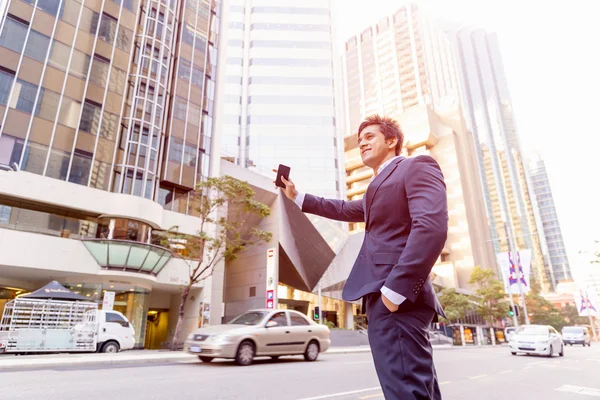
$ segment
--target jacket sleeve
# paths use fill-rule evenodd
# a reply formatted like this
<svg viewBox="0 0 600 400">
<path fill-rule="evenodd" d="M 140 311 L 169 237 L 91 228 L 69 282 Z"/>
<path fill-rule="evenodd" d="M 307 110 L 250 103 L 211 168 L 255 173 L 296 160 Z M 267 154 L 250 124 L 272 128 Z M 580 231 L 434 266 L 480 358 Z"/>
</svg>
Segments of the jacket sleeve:
<svg viewBox="0 0 600 400">
<path fill-rule="evenodd" d="M 357 200 L 349 201 L 328 199 L 308 194 L 306 194 L 302 205 L 302 211 L 308 213 L 339 221 L 350 222 L 364 222 L 364 215 L 363 200 Z"/>
<path fill-rule="evenodd" d="M 416 300 L 437 259 L 441 253 L 447 238 L 448 218 L 446 188 L 442 172 L 436 161 L 428 156 L 418 156 L 412 162 L 408 169 L 405 184 L 405 188 L 408 201 L 409 214 L 412 222 L 411 229 L 404 251 L 386 279 L 384 286 L 402 295 L 412 302 Z"/>
</svg>

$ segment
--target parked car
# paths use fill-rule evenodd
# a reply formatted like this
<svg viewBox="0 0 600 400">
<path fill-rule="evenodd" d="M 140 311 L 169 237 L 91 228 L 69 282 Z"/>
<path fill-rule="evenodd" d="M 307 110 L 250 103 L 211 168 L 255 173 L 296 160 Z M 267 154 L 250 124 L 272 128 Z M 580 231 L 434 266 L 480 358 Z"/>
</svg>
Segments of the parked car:
<svg viewBox="0 0 600 400">
<path fill-rule="evenodd" d="M 522 353 L 540 355 L 551 357 L 558 352 L 559 356 L 564 356 L 564 347 L 561 336 L 552 326 L 546 325 L 525 325 L 518 328 L 515 333 L 511 337 L 509 341 L 510 350 L 512 355 L 517 355 L 517 353 Z"/>
<path fill-rule="evenodd" d="M 256 309 L 242 314 L 226 324 L 201 328 L 189 335 L 185 343 L 185 349 L 188 353 L 196 355 L 204 362 L 210 362 L 215 358 L 234 359 L 238 365 L 250 365 L 255 357 L 268 356 L 275 359 L 285 355 L 304 355 L 305 360 L 310 361 L 317 360 L 319 353 L 324 352 L 330 347 L 330 331 L 327 326 L 318 324 L 310 320 L 302 313 L 292 310 Z"/>
<path fill-rule="evenodd" d="M 591 346 L 591 342 L 590 331 L 589 327 L 585 326 L 565 326 L 562 330 L 563 343 L 572 345 L 575 344 L 580 344 L 584 346 Z"/>
</svg>

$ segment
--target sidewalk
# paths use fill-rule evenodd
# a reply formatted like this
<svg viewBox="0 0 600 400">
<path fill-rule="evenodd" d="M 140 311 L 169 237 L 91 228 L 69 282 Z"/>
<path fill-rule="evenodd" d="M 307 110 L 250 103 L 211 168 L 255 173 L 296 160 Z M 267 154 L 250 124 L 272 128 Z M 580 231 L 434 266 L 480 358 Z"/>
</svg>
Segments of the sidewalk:
<svg viewBox="0 0 600 400">
<path fill-rule="evenodd" d="M 183 363 L 198 362 L 197 356 L 180 351 L 175 352 L 162 350 L 131 350 L 115 354 L 92 353 L 72 354 L 47 354 L 19 356 L 8 354 L 0 355 L 0 371 L 21 368 L 33 368 L 73 365 L 118 364 L 141 364 L 165 362 L 178 362 Z M 348 346 L 346 347 L 331 347 L 325 354 L 344 354 L 363 353 L 370 352 L 370 346 Z M 434 345 L 434 350 L 440 350 L 451 349 L 454 347 L 447 345 Z"/>
</svg>

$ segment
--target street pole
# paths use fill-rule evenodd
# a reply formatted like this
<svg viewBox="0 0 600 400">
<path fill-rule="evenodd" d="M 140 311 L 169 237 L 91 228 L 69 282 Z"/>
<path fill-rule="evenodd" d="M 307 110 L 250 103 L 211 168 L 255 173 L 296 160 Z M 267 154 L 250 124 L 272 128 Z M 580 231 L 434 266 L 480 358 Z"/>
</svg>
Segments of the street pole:
<svg viewBox="0 0 600 400">
<path fill-rule="evenodd" d="M 526 303 L 526 300 L 522 289 L 520 275 L 519 277 L 520 267 L 521 269 L 520 257 L 518 257 L 518 252 L 516 244 L 512 234 L 512 229 L 510 232 L 506 223 L 504 223 L 505 230 L 509 245 L 510 252 L 515 268 L 517 276 L 517 282 L 519 293 L 523 303 L 523 312 L 525 316 L 525 324 L 528 325 L 530 324 Z M 511 301 L 512 299 L 512 295 L 511 290 L 509 284 L 509 291 L 511 294 Z M 524 276 L 524 270 L 523 274 Z"/>
<path fill-rule="evenodd" d="M 318 291 L 318 299 L 319 317 L 319 324 L 322 324 L 322 302 L 321 291 L 321 287 L 319 284 Z"/>
<path fill-rule="evenodd" d="M 513 298 L 512 293 L 509 285 L 509 297 L 511 308 L 513 311 L 515 310 Z M 512 316 L 514 327 L 517 328 L 519 327 L 518 319 L 517 318 L 516 313 L 513 312 L 513 316 Z"/>
</svg>

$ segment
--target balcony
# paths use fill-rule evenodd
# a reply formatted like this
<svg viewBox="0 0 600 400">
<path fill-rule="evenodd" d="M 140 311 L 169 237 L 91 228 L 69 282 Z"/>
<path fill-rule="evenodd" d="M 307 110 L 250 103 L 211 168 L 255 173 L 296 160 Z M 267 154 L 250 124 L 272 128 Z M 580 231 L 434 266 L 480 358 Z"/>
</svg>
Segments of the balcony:
<svg viewBox="0 0 600 400">
<path fill-rule="evenodd" d="M 85 239 L 81 241 L 97 262 L 99 266 L 105 269 L 146 274 L 149 274 L 154 276 L 158 275 L 172 257 L 172 253 L 168 249 L 155 245 L 129 241 L 125 240 L 91 239 Z"/>
</svg>

